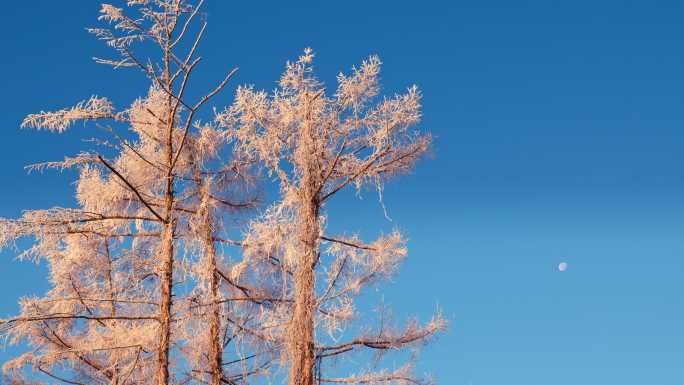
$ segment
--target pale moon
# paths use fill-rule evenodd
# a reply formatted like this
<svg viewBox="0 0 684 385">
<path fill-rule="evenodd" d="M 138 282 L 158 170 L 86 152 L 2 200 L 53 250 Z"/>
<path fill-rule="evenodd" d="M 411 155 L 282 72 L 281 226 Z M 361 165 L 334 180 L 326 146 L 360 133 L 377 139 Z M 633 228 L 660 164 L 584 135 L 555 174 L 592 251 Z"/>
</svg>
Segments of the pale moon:
<svg viewBox="0 0 684 385">
<path fill-rule="evenodd" d="M 565 262 L 561 262 L 558 266 L 558 270 L 562 272 L 566 270 L 568 266 L 569 265 Z"/>
</svg>

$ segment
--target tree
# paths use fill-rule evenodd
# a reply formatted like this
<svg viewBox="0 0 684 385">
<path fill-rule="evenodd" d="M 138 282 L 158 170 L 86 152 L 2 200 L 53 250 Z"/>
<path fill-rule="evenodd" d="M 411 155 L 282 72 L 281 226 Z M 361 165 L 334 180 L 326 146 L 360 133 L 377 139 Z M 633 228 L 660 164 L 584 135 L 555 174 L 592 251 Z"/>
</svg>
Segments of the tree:
<svg viewBox="0 0 684 385">
<path fill-rule="evenodd" d="M 320 382 L 343 383 L 420 383 L 411 373 L 411 364 L 393 371 L 370 371 L 347 377 L 324 377 L 319 373 L 324 360 L 366 348 L 382 352 L 414 346 L 425 341 L 446 326 L 439 313 L 424 327 L 412 321 L 404 330 L 392 331 L 382 322 L 375 332 L 368 331 L 344 343 L 328 343 L 317 331 L 324 328 L 332 335 L 351 326 L 354 315 L 354 300 L 362 288 L 393 274 L 407 253 L 404 237 L 397 231 L 366 244 L 357 237 L 330 236 L 325 233 L 326 205 L 338 192 L 354 185 L 358 191 L 369 184 L 381 191 L 385 180 L 411 170 L 416 161 L 428 151 L 431 140 L 430 135 L 411 130 L 420 120 L 420 93 L 414 85 L 407 93 L 373 103 L 379 93 L 378 77 L 381 63 L 376 56 L 371 57 L 349 75 L 339 74 L 336 92 L 327 97 L 323 84 L 313 75 L 313 52 L 308 48 L 295 63 L 289 63 L 279 82 L 279 87 L 272 95 L 246 87 L 239 88 L 233 105 L 218 117 L 236 142 L 237 150 L 245 160 L 259 160 L 279 182 L 281 198 L 263 217 L 255 222 L 244 242 L 245 254 L 242 269 L 273 283 L 273 293 L 282 292 L 282 299 L 275 308 L 263 313 L 262 324 L 272 325 L 269 338 L 284 342 L 284 358 L 289 366 L 289 384 L 294 385 L 312 385 Z"/>
<path fill-rule="evenodd" d="M 231 70 L 217 86 L 195 102 L 188 101 L 184 92 L 200 60 L 196 52 L 206 26 L 205 22 L 192 29 L 203 1 L 194 7 L 181 0 L 131 0 L 126 3 L 135 16 L 128 16 L 125 10 L 104 3 L 100 18 L 114 26 L 89 30 L 117 52 L 117 59 L 95 59 L 100 64 L 141 69 L 151 83 L 147 93 L 128 108 L 118 112 L 107 98 L 93 97 L 71 108 L 29 115 L 22 126 L 62 132 L 78 121 L 93 122 L 110 134 L 110 139 L 98 141 L 104 151 L 85 152 L 61 161 L 38 165 L 33 168 L 78 168 L 77 193 L 79 207 L 28 211 L 18 220 L 0 220 L 0 246 L 7 246 L 27 236 L 36 242 L 20 255 L 47 262 L 52 289 L 43 297 L 23 299 L 20 316 L 0 322 L 2 333 L 12 337 L 13 343 L 26 342 L 34 349 L 5 365 L 5 369 L 19 377 L 26 366 L 65 383 L 110 384 L 168 383 L 185 373 L 186 381 L 195 379 L 216 384 L 223 382 L 235 383 L 265 370 L 268 360 L 247 366 L 239 343 L 243 330 L 223 321 L 233 300 L 241 307 L 244 319 L 257 302 L 251 300 L 249 287 L 233 285 L 226 271 L 230 269 L 218 246 L 230 244 L 224 224 L 227 215 L 254 207 L 255 196 L 248 188 L 250 165 L 224 159 L 229 137 L 213 123 L 200 123 L 196 117 L 201 108 L 223 89 L 236 70 Z M 134 53 L 134 46 L 144 41 L 156 47 L 158 55 L 143 59 Z M 224 349 L 232 341 L 239 359 L 224 363 Z M 223 370 L 230 363 L 242 364 L 231 374 Z M 193 30 L 197 35 L 187 43 L 183 43 Z"/>
<path fill-rule="evenodd" d="M 0 219 L 0 247 L 14 246 L 19 239 L 32 238 L 31 246 L 21 250 L 20 258 L 44 261 L 49 269 L 51 288 L 43 297 L 21 299 L 20 315 L 0 322 L 0 333 L 15 343 L 27 343 L 31 350 L 4 365 L 10 382 L 20 384 L 32 383 L 27 368 L 55 380 L 72 384 L 209 383 L 244 384 L 281 367 L 287 368 L 290 385 L 312 385 L 319 382 L 397 384 L 422 383 L 412 372 L 412 360 L 398 369 L 365 368 L 355 375 L 335 376 L 332 364 L 347 354 L 369 350 L 381 354 L 418 347 L 446 326 L 439 314 L 423 327 L 413 320 L 405 328 L 394 328 L 383 311 L 376 329 L 365 319 L 357 322 L 355 300 L 363 289 L 393 275 L 407 254 L 404 238 L 398 230 L 367 243 L 358 236 L 333 235 L 326 233 L 327 203 L 342 190 L 375 186 L 380 193 L 385 180 L 409 171 L 428 150 L 431 136 L 412 129 L 420 121 L 420 94 L 414 86 L 404 95 L 377 101 L 380 60 L 373 56 L 348 75 L 338 75 L 338 88 L 331 97 L 313 75 L 311 50 L 287 66 L 278 90 L 271 96 L 247 87 L 239 88 L 234 105 L 203 123 L 199 111 L 226 86 L 236 70 L 230 70 L 216 87 L 192 103 L 185 92 L 201 59 L 196 53 L 207 23 L 199 21 L 202 0 L 195 7 L 181 0 L 129 0 L 125 9 L 103 4 L 100 18 L 114 27 L 89 30 L 117 52 L 115 59 L 95 59 L 98 63 L 141 70 L 150 83 L 146 91 L 126 109 L 116 109 L 108 99 L 94 96 L 70 108 L 29 115 L 21 125 L 63 133 L 79 120 L 103 129 L 106 137 L 96 139 L 94 148 L 63 160 L 35 165 L 31 169 L 76 168 L 76 207 L 26 211 L 20 219 Z M 246 217 L 257 204 L 260 168 L 279 181 L 280 199 L 259 216 Z M 237 224 L 250 223 L 242 239 L 235 239 Z M 342 331 L 363 329 L 344 343 Z"/>
</svg>

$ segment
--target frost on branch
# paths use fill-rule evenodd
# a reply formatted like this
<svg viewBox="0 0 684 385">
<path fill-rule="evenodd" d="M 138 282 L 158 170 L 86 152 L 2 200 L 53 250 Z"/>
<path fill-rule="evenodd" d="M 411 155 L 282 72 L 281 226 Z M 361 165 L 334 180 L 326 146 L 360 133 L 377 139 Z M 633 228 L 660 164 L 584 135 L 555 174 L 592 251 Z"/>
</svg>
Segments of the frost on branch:
<svg viewBox="0 0 684 385">
<path fill-rule="evenodd" d="M 372 372 L 344 379 L 316 378 L 321 369 L 332 365 L 326 358 L 366 349 L 388 351 L 411 347 L 426 341 L 445 327 L 441 319 L 422 326 L 412 322 L 403 329 L 391 332 L 381 327 L 377 334 L 369 335 L 362 331 L 359 337 L 343 345 L 331 344 L 351 332 L 359 318 L 355 303 L 363 288 L 392 277 L 407 254 L 404 238 L 396 231 L 371 243 L 365 243 L 358 237 L 327 236 L 325 222 L 334 219 L 334 214 L 326 211 L 326 202 L 346 187 L 354 187 L 358 193 L 364 186 L 375 186 L 380 192 L 386 179 L 410 171 L 430 147 L 431 136 L 414 129 L 421 119 L 421 94 L 415 86 L 409 87 L 406 93 L 384 98 L 379 97 L 380 60 L 373 55 L 350 73 L 337 75 L 338 85 L 333 95 L 327 95 L 324 85 L 313 74 L 313 51 L 306 49 L 296 62 L 287 64 L 277 89 L 271 94 L 248 87 L 239 88 L 233 105 L 218 115 L 217 119 L 235 142 L 236 150 L 243 159 L 257 160 L 279 181 L 280 200 L 260 218 L 254 221 L 244 241 L 245 257 L 238 270 L 237 277 L 250 277 L 269 286 L 271 296 L 280 294 L 281 300 L 261 312 L 262 323 L 275 326 L 269 330 L 269 337 L 283 345 L 283 360 L 289 364 L 289 383 L 310 385 L 316 382 L 377 383 L 411 383 L 413 376 L 405 372 Z"/>
<path fill-rule="evenodd" d="M 18 316 L 0 321 L 0 334 L 14 344 L 26 344 L 31 351 L 6 364 L 7 374 L 16 381 L 30 371 L 36 379 L 83 384 L 127 384 L 207 382 L 212 384 L 245 382 L 248 377 L 264 374 L 273 354 L 252 343 L 244 330 L 259 330 L 253 319 L 263 302 L 251 299 L 260 293 L 250 283 L 236 284 L 227 273 L 233 266 L 221 244 L 231 238 L 227 234 L 238 221 L 235 214 L 253 207 L 255 199 L 247 183 L 251 178 L 249 161 L 233 161 L 227 148 L 229 135 L 214 122 L 201 122 L 195 114 L 225 86 L 233 72 L 196 101 L 183 92 L 199 60 L 196 50 L 206 24 L 193 28 L 202 0 L 195 7 L 182 0 L 130 0 L 124 8 L 103 4 L 99 20 L 111 25 L 88 30 L 114 50 L 114 59 L 95 59 L 119 67 L 137 67 L 143 71 L 151 84 L 129 108 L 117 113 L 106 98 L 93 97 L 71 108 L 29 115 L 21 126 L 63 132 L 79 120 L 97 121 L 107 139 L 95 138 L 96 149 L 60 161 L 33 165 L 32 170 L 76 168 L 76 207 L 26 211 L 19 219 L 0 220 L 0 247 L 16 247 L 20 257 L 46 264 L 51 289 L 39 297 L 22 299 Z M 148 43 L 152 46 L 139 50 L 136 43 Z"/>
<path fill-rule="evenodd" d="M 66 131 L 72 124 L 78 121 L 100 119 L 113 117 L 114 107 L 108 99 L 94 96 L 88 100 L 81 102 L 71 108 L 64 109 L 54 112 L 45 112 L 41 111 L 40 113 L 28 115 L 23 121 L 21 125 L 22 128 L 30 127 L 40 129 L 46 129 L 51 131 L 62 132 Z"/>
<path fill-rule="evenodd" d="M 51 289 L 39 296 L 21 299 L 17 316 L 0 321 L 0 334 L 14 344 L 28 344 L 30 351 L 5 364 L 6 372 L 19 384 L 30 370 L 37 378 L 77 384 L 208 383 L 246 384 L 266 375 L 269 382 L 278 382 L 278 369 L 288 369 L 290 384 L 339 383 L 418 383 L 410 363 L 397 369 L 363 369 L 348 377 L 330 377 L 332 366 L 346 354 L 357 353 L 357 358 L 417 348 L 445 327 L 441 316 L 426 324 L 411 321 L 402 327 L 390 327 L 383 312 L 372 328 L 356 301 L 366 288 L 392 278 L 408 254 L 404 237 L 397 230 L 366 243 L 361 236 L 328 234 L 327 223 L 337 219 L 326 203 L 342 190 L 375 187 L 379 192 L 390 177 L 409 172 L 429 148 L 431 136 L 416 129 L 421 117 L 421 95 L 415 86 L 393 97 L 381 97 L 379 84 L 380 60 L 373 56 L 339 77 L 331 95 L 313 73 L 314 52 L 308 48 L 295 62 L 288 63 L 273 94 L 240 86 L 233 104 L 211 120 L 200 120 L 200 108 L 221 91 L 235 72 L 231 70 L 216 87 L 194 100 L 185 89 L 200 61 L 196 51 L 207 24 L 192 27 L 203 1 L 194 6 L 182 0 L 128 0 L 124 8 L 103 4 L 99 19 L 110 25 L 89 30 L 114 50 L 115 58 L 95 60 L 118 67 L 138 67 L 150 84 L 128 108 L 117 113 L 107 99 L 94 97 L 71 108 L 27 116 L 22 126 L 62 132 L 78 120 L 97 121 L 107 139 L 95 139 L 96 149 L 30 168 L 34 170 L 76 168 L 76 207 L 26 211 L 19 219 L 0 219 L 0 247 L 16 247 L 20 257 L 46 264 Z M 279 183 L 280 198 L 246 226 L 244 239 L 239 239 L 246 217 L 258 205 L 258 173 L 262 168 Z M 138 43 L 149 43 L 154 50 L 138 48 Z"/>
<path fill-rule="evenodd" d="M 383 180 L 410 170 L 418 159 L 429 149 L 431 135 L 411 130 L 421 119 L 421 95 L 416 86 L 410 87 L 406 93 L 383 99 L 376 104 L 372 103 L 379 92 L 380 60 L 374 56 L 365 61 L 349 75 L 338 74 L 338 88 L 332 97 L 325 96 L 325 87 L 313 76 L 312 51 L 307 51 L 297 62 L 288 64 L 279 84 L 280 88 L 271 95 L 245 87 L 238 89 L 234 104 L 217 117 L 237 142 L 238 148 L 246 156 L 258 158 L 283 180 L 283 188 L 296 183 L 296 178 L 300 178 L 304 163 L 310 162 L 317 170 L 314 182 L 319 189 L 323 200 L 350 184 L 360 188 L 367 182 L 380 188 Z M 302 132 L 306 127 L 311 141 L 309 152 L 304 152 L 300 143 Z M 295 170 L 288 174 L 282 167 L 283 161 L 292 164 Z"/>
</svg>

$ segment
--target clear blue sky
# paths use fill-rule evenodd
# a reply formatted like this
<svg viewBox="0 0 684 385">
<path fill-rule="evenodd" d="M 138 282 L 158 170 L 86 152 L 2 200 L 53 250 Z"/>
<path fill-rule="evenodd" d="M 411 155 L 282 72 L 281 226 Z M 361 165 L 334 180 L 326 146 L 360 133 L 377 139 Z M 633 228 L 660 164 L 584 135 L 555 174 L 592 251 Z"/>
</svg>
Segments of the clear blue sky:
<svg viewBox="0 0 684 385">
<path fill-rule="evenodd" d="M 444 385 L 684 385 L 684 25 L 683 1 L 544 0 L 416 1 L 242 1 L 207 0 L 209 26 L 198 89 L 220 78 L 228 67 L 241 67 L 234 84 L 249 83 L 271 90 L 287 59 L 295 58 L 306 45 L 315 48 L 319 73 L 330 84 L 336 74 L 375 52 L 383 58 L 386 90 L 392 94 L 415 82 L 424 91 L 424 126 L 437 136 L 433 159 L 422 162 L 414 174 L 389 185 L 385 195 L 393 222 L 385 220 L 372 192 L 358 205 L 348 196 L 332 206 L 331 227 L 375 236 L 377 229 L 402 228 L 409 236 L 411 254 L 400 275 L 383 292 L 385 302 L 394 306 L 399 319 L 408 314 L 428 314 L 438 303 L 452 322 L 449 332 L 426 350 L 421 366 Z M 143 77 L 135 71 L 112 71 L 89 60 L 108 52 L 83 29 L 96 24 L 97 1 L 7 1 L 0 17 L 3 55 L 0 61 L 1 151 L 0 216 L 17 216 L 22 209 L 72 205 L 73 173 L 26 174 L 23 165 L 70 155 L 87 146 L 79 140 L 90 135 L 82 126 L 63 136 L 19 129 L 20 120 L 28 113 L 65 106 L 95 94 L 111 97 L 120 107 L 145 92 Z M 15 261 L 5 252 L 0 263 L 0 317 L 15 313 L 17 297 L 46 290 L 43 268 Z M 214 103 L 219 106 L 231 103 L 232 88 Z M 563 274 L 555 268 L 563 260 L 570 264 Z M 0 363 L 9 353 L 0 351 Z"/>
</svg>

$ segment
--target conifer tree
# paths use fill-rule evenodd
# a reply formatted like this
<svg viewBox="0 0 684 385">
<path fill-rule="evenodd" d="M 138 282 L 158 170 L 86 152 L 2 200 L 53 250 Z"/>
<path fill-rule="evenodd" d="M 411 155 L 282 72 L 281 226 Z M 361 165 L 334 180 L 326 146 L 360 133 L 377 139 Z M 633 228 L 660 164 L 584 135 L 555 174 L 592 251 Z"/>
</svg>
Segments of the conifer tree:
<svg viewBox="0 0 684 385">
<path fill-rule="evenodd" d="M 313 74 L 313 52 L 308 48 L 296 62 L 289 63 L 272 95 L 246 87 L 238 89 L 235 104 L 220 115 L 219 119 L 236 141 L 237 150 L 244 159 L 260 161 L 279 182 L 281 198 L 263 217 L 253 223 L 251 231 L 244 241 L 245 253 L 242 269 L 272 282 L 274 294 L 280 291 L 282 298 L 277 307 L 263 315 L 262 324 L 272 325 L 269 338 L 283 342 L 283 358 L 289 369 L 289 385 L 311 385 L 324 382 L 337 383 L 405 384 L 421 382 L 412 374 L 411 364 L 394 370 L 364 371 L 345 377 L 329 377 L 321 373 L 324 362 L 365 348 L 381 352 L 408 348 L 424 342 L 446 326 L 439 313 L 424 327 L 412 322 L 402 329 L 392 329 L 382 321 L 376 330 L 365 329 L 360 335 L 341 343 L 324 336 L 341 337 L 341 332 L 351 327 L 356 316 L 354 301 L 361 289 L 393 274 L 407 254 L 404 237 L 396 231 L 367 244 L 356 236 L 334 236 L 326 233 L 327 203 L 337 194 L 349 186 L 359 191 L 368 184 L 381 191 L 385 180 L 411 170 L 418 159 L 428 151 L 431 137 L 414 129 L 421 116 L 420 93 L 414 85 L 405 94 L 379 100 L 378 79 L 381 61 L 373 55 L 349 75 L 340 74 L 336 91 L 328 97 L 325 87 Z"/>
<path fill-rule="evenodd" d="M 202 0 L 195 7 L 181 0 L 128 0 L 125 9 L 103 4 L 100 18 L 113 27 L 89 29 L 117 53 L 114 59 L 96 59 L 97 63 L 140 70 L 150 82 L 148 90 L 127 108 L 115 109 L 110 99 L 94 96 L 70 108 L 29 115 L 21 125 L 61 133 L 80 121 L 105 132 L 95 147 L 63 160 L 30 166 L 34 170 L 76 168 L 76 207 L 26 211 L 20 219 L 0 219 L 0 247 L 16 246 L 25 237 L 34 241 L 18 257 L 47 264 L 51 289 L 41 297 L 22 299 L 20 315 L 0 322 L 0 333 L 15 343 L 27 343 L 32 350 L 4 364 L 9 383 L 32 384 L 29 370 L 69 384 L 245 384 L 267 374 L 269 383 L 277 379 L 271 369 L 286 368 L 290 385 L 333 383 L 424 384 L 412 371 L 413 358 L 403 367 L 386 369 L 362 368 L 347 376 L 338 376 L 334 365 L 340 357 L 369 350 L 381 355 L 418 347 L 446 326 L 438 313 L 424 326 L 413 320 L 401 329 L 393 326 L 382 311 L 376 328 L 358 314 L 355 301 L 364 288 L 392 277 L 407 254 L 405 238 L 398 230 L 367 243 L 355 235 L 330 235 L 326 230 L 328 202 L 342 190 L 374 186 L 381 193 L 385 180 L 410 171 L 430 147 L 430 135 L 413 129 L 420 122 L 420 94 L 415 86 L 402 95 L 379 99 L 380 60 L 372 56 L 349 75 L 339 74 L 337 90 L 331 96 L 313 74 L 311 49 L 287 67 L 273 95 L 239 87 L 234 104 L 205 123 L 198 120 L 202 109 L 223 89 L 236 71 L 229 71 L 218 85 L 197 100 L 190 101 L 185 93 L 201 60 L 196 53 L 207 24 L 200 20 Z M 246 217 L 257 205 L 258 167 L 279 181 L 280 198 L 259 216 Z M 233 239 L 237 222 L 250 220 L 243 239 Z"/>
<path fill-rule="evenodd" d="M 0 246 L 8 246 L 27 236 L 35 242 L 19 256 L 45 262 L 49 268 L 51 288 L 43 297 L 22 299 L 20 315 L 0 322 L 0 331 L 15 343 L 24 342 L 31 346 L 31 351 L 7 363 L 4 369 L 18 380 L 27 368 L 66 383 L 109 384 L 174 383 L 178 382 L 239 383 L 267 368 L 267 355 L 252 368 L 244 359 L 242 330 L 225 320 L 240 318 L 224 314 L 235 300 L 245 314 L 253 310 L 247 286 L 235 287 L 230 279 L 230 261 L 223 257 L 223 246 L 230 244 L 225 218 L 255 205 L 253 193 L 244 187 L 249 184 L 249 164 L 231 161 L 227 134 L 213 123 L 200 123 L 197 118 L 201 108 L 223 89 L 236 70 L 229 71 L 218 85 L 200 98 L 191 102 L 184 93 L 201 59 L 196 53 L 207 23 L 198 24 L 201 1 L 195 7 L 180 0 L 129 0 L 125 9 L 103 4 L 100 19 L 113 26 L 89 30 L 117 52 L 115 59 L 96 59 L 97 63 L 140 70 L 150 81 L 149 91 L 126 108 L 118 111 L 108 99 L 95 96 L 70 108 L 27 116 L 22 125 L 61 133 L 80 121 L 102 128 L 110 137 L 99 140 L 97 148 L 60 161 L 35 165 L 32 169 L 75 168 L 79 171 L 76 186 L 77 207 L 27 211 L 19 220 L 0 220 Z M 156 55 L 140 56 L 134 52 L 142 43 L 156 47 Z M 224 363 L 225 349 L 231 342 L 237 356 Z M 138 52 L 149 52 L 143 45 Z"/>
</svg>

